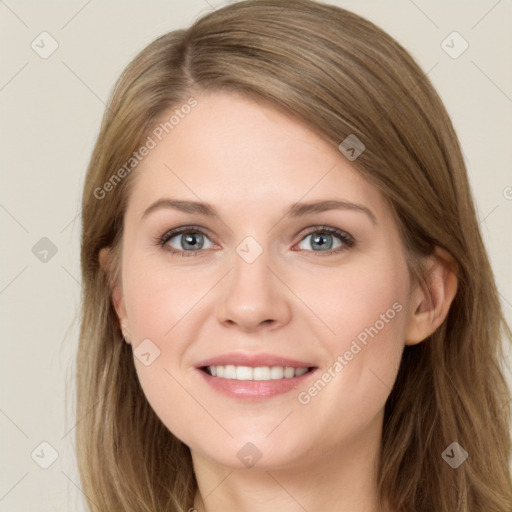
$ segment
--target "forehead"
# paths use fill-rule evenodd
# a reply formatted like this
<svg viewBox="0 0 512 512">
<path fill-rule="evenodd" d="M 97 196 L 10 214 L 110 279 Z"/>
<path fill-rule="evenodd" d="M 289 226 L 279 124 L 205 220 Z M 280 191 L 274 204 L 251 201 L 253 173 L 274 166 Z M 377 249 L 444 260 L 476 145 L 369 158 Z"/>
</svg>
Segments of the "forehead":
<svg viewBox="0 0 512 512">
<path fill-rule="evenodd" d="M 155 145 L 134 171 L 134 181 L 129 207 L 140 211 L 150 202 L 170 194 L 186 199 L 205 201 L 220 206 L 230 204 L 244 209 L 264 204 L 269 208 L 292 204 L 300 200 L 311 201 L 318 199 L 342 199 L 370 204 L 377 215 L 382 216 L 387 205 L 378 189 L 365 180 L 336 147 L 315 134 L 314 129 L 269 105 L 235 93 L 215 92 L 195 95 L 197 106 L 175 124 L 165 125 L 176 109 L 175 107 L 162 115 L 159 122 L 166 130 L 160 129 L 159 138 L 152 134 Z"/>
</svg>

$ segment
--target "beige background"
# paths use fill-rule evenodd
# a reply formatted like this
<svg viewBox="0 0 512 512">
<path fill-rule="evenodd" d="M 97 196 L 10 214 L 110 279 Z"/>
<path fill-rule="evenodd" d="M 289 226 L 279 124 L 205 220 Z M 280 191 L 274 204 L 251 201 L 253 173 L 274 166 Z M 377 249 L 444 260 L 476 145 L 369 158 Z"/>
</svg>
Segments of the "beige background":
<svg viewBox="0 0 512 512">
<path fill-rule="evenodd" d="M 79 204 L 84 174 L 106 101 L 116 78 L 135 53 L 164 32 L 187 26 L 202 14 L 227 2 L 212 0 L 186 0 L 113 2 L 96 0 L 36 2 L 0 0 L 0 42 L 2 61 L 0 72 L 1 160 L 0 216 L 3 244 L 0 286 L 2 329 L 0 416 L 1 469 L 0 474 L 0 512 L 34 511 L 83 511 L 74 453 L 73 383 L 80 290 L 79 253 Z M 507 319 L 512 323 L 512 228 L 512 175 L 511 170 L 512 106 L 512 69 L 508 63 L 512 48 L 512 5 L 510 1 L 439 1 L 416 0 L 370 1 L 340 0 L 331 2 L 363 15 L 385 29 L 411 52 L 436 86 L 451 115 L 462 144 L 477 205 L 481 228 L 489 251 Z M 453 30 L 459 32 L 470 47 L 456 60 L 448 55 L 440 45 Z M 38 35 L 45 30 L 59 43 L 56 51 L 45 60 L 30 47 L 34 39 L 43 51 Z M 42 263 L 31 248 L 44 248 L 48 238 L 58 251 Z M 51 463 L 52 448 L 39 443 L 48 442 L 59 455 L 47 470 L 39 465 Z M 456 52 L 462 41 L 447 39 Z M 52 47 L 46 38 L 45 51 Z"/>
</svg>

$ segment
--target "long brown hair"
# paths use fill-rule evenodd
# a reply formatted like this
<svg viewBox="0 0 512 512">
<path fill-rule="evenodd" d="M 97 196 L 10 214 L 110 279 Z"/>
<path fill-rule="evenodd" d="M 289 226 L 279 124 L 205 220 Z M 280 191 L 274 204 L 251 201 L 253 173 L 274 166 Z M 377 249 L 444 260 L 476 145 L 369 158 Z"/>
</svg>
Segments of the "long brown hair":
<svg viewBox="0 0 512 512">
<path fill-rule="evenodd" d="M 77 370 L 77 454 L 82 486 L 91 510 L 161 512 L 184 511 L 193 506 L 196 483 L 189 449 L 170 432 L 151 409 L 138 382 L 131 347 L 123 342 L 119 323 L 110 298 L 110 284 L 119 278 L 123 218 L 136 168 L 126 168 L 126 163 L 144 142 L 163 113 L 187 103 L 198 90 L 224 90 L 244 93 L 265 101 L 308 123 L 317 133 L 336 146 L 352 133 L 367 146 L 353 165 L 390 200 L 410 262 L 411 271 L 421 279 L 422 268 L 416 263 L 439 246 L 452 255 L 458 266 L 458 290 L 445 321 L 426 341 L 405 349 L 394 387 L 386 403 L 378 482 L 379 494 L 396 512 L 511 512 L 512 487 L 509 463 L 511 454 L 509 393 L 503 371 L 504 356 L 500 338 L 512 339 L 500 306 L 496 285 L 482 240 L 458 139 L 442 102 L 427 77 L 402 46 L 374 24 L 344 9 L 307 0 L 249 0 L 230 5 L 200 18 L 187 30 L 176 30 L 158 38 L 135 57 L 118 80 L 106 110 L 87 173 L 83 192 L 81 260 L 83 299 Z M 457 442 L 469 453 L 466 461 L 454 470 L 441 456 L 452 442 Z M 102 272 L 97 256 L 102 247 L 112 247 L 111 273 Z"/>
</svg>

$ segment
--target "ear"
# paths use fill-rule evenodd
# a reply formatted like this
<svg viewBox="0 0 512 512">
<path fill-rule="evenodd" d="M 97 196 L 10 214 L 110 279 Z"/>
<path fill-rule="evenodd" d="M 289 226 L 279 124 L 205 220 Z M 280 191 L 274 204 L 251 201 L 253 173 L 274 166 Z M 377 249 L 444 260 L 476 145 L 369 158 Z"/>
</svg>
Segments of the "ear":
<svg viewBox="0 0 512 512">
<path fill-rule="evenodd" d="M 99 262 L 102 269 L 107 276 L 111 292 L 111 298 L 120 323 L 121 329 L 125 340 L 129 345 L 131 342 L 130 337 L 128 320 L 122 292 L 122 287 L 114 280 L 111 266 L 112 264 L 112 256 L 110 247 L 105 247 L 99 250 Z"/>
<path fill-rule="evenodd" d="M 411 295 L 409 306 L 410 315 L 407 322 L 405 345 L 414 345 L 424 340 L 430 335 L 442 324 L 446 317 L 453 299 L 457 291 L 458 277 L 457 265 L 453 257 L 443 249 L 436 247 L 435 253 L 430 257 L 431 263 L 422 282 L 418 283 Z"/>
</svg>

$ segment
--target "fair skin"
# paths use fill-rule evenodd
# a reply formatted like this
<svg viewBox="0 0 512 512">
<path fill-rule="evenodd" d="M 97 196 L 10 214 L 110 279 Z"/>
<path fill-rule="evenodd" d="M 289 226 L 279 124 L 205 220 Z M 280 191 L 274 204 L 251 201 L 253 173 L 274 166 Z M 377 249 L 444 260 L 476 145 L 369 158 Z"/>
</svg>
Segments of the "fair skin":
<svg viewBox="0 0 512 512">
<path fill-rule="evenodd" d="M 312 129 L 271 107 L 234 93 L 197 93 L 198 106 L 157 145 L 137 168 L 125 215 L 120 282 L 113 285 L 112 298 L 127 342 L 136 350 L 143 341 L 161 354 L 147 366 L 134 356 L 138 377 L 150 405 L 169 430 L 190 447 L 198 486 L 194 507 L 198 512 L 267 511 L 269 503 L 280 512 L 316 511 L 378 512 L 376 466 L 381 437 L 384 405 L 394 383 L 404 346 L 422 342 L 443 322 L 458 285 L 447 254 L 441 251 L 429 260 L 428 282 L 430 293 L 410 281 L 404 249 L 389 205 L 377 188 L 365 181 L 336 147 L 322 140 Z M 251 355 L 264 353 L 305 362 L 316 369 L 300 377 L 295 388 L 269 396 L 240 397 L 222 393 L 208 382 L 231 379 L 206 376 L 197 363 L 229 353 Z M 162 198 L 209 203 L 218 213 L 213 217 L 162 207 L 142 216 L 150 205 Z M 292 216 L 285 214 L 289 205 L 336 199 L 360 206 Z M 174 235 L 159 246 L 155 239 L 181 226 L 195 226 L 190 235 Z M 377 331 L 349 355 L 355 339 L 372 326 Z M 331 378 L 320 391 L 308 391 L 331 367 Z M 249 263 L 237 249 L 247 236 L 253 238 L 241 248 L 258 257 Z M 321 228 L 337 228 L 348 234 L 352 244 Z M 108 248 L 100 252 L 101 265 L 108 271 Z M 333 372 L 333 364 L 341 355 L 343 368 Z"/>
</svg>

